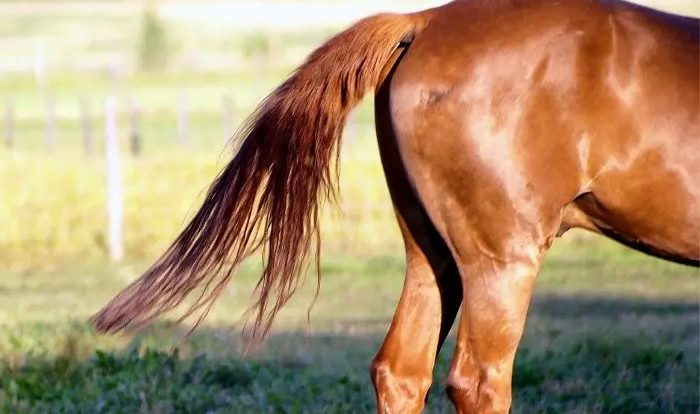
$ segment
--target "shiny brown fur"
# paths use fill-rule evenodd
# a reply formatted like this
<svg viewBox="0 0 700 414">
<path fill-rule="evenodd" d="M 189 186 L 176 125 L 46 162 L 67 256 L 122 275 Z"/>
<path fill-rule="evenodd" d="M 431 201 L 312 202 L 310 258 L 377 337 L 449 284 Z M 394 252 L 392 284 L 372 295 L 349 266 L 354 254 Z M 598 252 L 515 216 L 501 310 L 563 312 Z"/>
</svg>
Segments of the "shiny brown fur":
<svg viewBox="0 0 700 414">
<path fill-rule="evenodd" d="M 272 318 L 294 290 L 317 228 L 318 202 L 332 189 L 330 166 L 345 117 L 365 92 L 376 85 L 376 125 L 383 165 L 406 248 L 406 281 L 390 330 L 371 367 L 379 413 L 414 413 L 422 411 L 431 380 L 435 357 L 461 306 L 462 310 L 452 367 L 445 384 L 458 413 L 507 413 L 510 407 L 512 366 L 538 269 L 553 239 L 573 226 L 593 230 L 643 251 L 678 262 L 697 265 L 700 259 L 700 104 L 698 22 L 615 1 L 567 0 L 465 0 L 411 15 L 382 15 L 364 20 L 322 46 L 299 70 L 261 105 L 244 134 L 242 148 L 213 186 L 202 209 L 160 261 L 95 317 L 97 328 L 110 332 L 151 320 L 181 302 L 195 288 L 214 283 L 214 290 L 197 303 L 209 307 L 245 255 L 263 244 L 269 256 L 261 282 L 257 328 L 266 333 Z M 224 273 L 217 273 L 225 260 L 231 260 Z M 271 308 L 266 305 L 271 293 L 277 296 Z"/>
</svg>

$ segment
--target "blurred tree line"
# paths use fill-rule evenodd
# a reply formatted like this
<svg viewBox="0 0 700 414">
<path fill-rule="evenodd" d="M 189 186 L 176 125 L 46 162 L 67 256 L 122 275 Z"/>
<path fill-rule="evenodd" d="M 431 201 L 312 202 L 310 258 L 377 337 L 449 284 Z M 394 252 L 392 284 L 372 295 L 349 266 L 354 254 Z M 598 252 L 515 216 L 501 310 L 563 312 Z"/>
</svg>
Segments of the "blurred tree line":
<svg viewBox="0 0 700 414">
<path fill-rule="evenodd" d="M 156 71 L 165 69 L 170 62 L 172 54 L 178 49 L 175 40 L 169 35 L 167 23 L 159 16 L 157 9 L 151 2 L 142 11 L 138 44 L 138 63 L 140 71 Z M 249 59 L 254 59 L 266 66 L 269 62 L 272 52 L 272 43 L 268 35 L 262 32 L 255 32 L 242 35 L 242 55 Z"/>
</svg>

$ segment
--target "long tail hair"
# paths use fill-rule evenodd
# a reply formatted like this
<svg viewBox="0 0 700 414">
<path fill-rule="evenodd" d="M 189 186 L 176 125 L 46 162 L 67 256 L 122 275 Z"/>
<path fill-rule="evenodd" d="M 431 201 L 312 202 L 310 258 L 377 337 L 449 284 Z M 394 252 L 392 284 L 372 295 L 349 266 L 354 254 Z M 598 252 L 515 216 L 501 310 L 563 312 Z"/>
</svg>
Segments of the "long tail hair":
<svg viewBox="0 0 700 414">
<path fill-rule="evenodd" d="M 307 266 L 312 246 L 318 258 L 320 246 L 318 223 L 321 203 L 336 192 L 338 143 L 348 113 L 368 91 L 376 86 L 382 69 L 399 42 L 411 36 L 416 24 L 412 15 L 380 14 L 363 20 L 336 36 L 318 49 L 280 86 L 264 100 L 239 133 L 242 139 L 238 152 L 211 185 L 202 206 L 169 248 L 140 278 L 123 290 L 91 319 L 98 331 L 113 332 L 147 323 L 178 305 L 195 289 L 202 289 L 196 300 L 183 315 L 182 319 L 198 314 L 195 326 L 200 323 L 244 259 L 262 247 L 266 261 L 256 291 L 253 338 L 266 336 L 276 314 L 294 292 Z"/>
</svg>

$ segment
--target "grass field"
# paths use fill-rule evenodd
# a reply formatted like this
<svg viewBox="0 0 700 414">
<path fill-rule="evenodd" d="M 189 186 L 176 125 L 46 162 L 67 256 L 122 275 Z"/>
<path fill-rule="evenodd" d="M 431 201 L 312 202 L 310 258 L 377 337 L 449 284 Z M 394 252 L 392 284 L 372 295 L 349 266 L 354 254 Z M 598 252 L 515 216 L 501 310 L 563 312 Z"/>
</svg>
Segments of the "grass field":
<svg viewBox="0 0 700 414">
<path fill-rule="evenodd" d="M 77 150 L 50 155 L 26 150 L 0 151 L 0 232 L 0 262 L 6 266 L 25 269 L 40 268 L 50 263 L 89 259 L 99 260 L 107 258 L 106 174 L 106 166 L 103 157 L 86 158 Z M 136 259 L 153 258 L 164 250 L 180 230 L 186 218 L 194 213 L 209 184 L 230 157 L 230 150 L 224 148 L 195 151 L 165 147 L 162 143 L 137 159 L 125 155 L 123 164 L 124 200 L 124 237 L 127 256 Z M 368 126 L 357 130 L 357 138 L 347 137 L 341 161 L 341 192 L 340 209 L 327 208 L 323 213 L 324 244 L 329 253 L 362 254 L 389 254 L 401 250 L 401 243 L 382 173 L 376 142 Z"/>
<path fill-rule="evenodd" d="M 101 262 L 81 261 L 42 270 L 0 271 L 0 412 L 109 412 L 364 413 L 373 411 L 373 396 L 367 372 L 368 363 L 384 335 L 401 288 L 403 264 L 400 254 L 380 256 L 352 257 L 331 256 L 324 260 L 321 296 L 312 313 L 312 333 L 306 333 L 306 311 L 313 295 L 313 283 L 308 283 L 282 313 L 269 340 L 262 349 L 248 356 L 242 356 L 241 318 L 256 278 L 256 267 L 250 263 L 230 287 L 205 324 L 188 341 L 178 342 L 186 326 L 166 326 L 165 321 L 136 336 L 96 337 L 85 323 L 87 317 L 147 265 L 143 261 L 109 266 Z M 694 413 L 698 410 L 699 363 L 698 270 L 652 259 L 601 239 L 577 236 L 560 241 L 551 252 L 539 280 L 524 339 L 516 361 L 514 413 Z M 451 338 L 440 356 L 427 413 L 450 412 L 440 383 L 448 368 L 453 343 Z"/>
</svg>

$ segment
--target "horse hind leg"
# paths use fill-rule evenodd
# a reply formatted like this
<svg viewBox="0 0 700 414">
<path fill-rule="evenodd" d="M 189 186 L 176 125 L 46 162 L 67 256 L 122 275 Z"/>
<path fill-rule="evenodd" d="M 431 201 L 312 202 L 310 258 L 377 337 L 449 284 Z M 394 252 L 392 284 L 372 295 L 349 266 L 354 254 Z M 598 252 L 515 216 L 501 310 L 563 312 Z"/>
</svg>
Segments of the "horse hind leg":
<svg viewBox="0 0 700 414">
<path fill-rule="evenodd" d="M 372 377 L 376 393 L 379 413 L 416 413 L 422 410 L 431 381 L 436 355 L 449 331 L 460 305 L 462 310 L 453 362 L 446 383 L 447 392 L 458 413 L 507 413 L 510 407 L 512 367 L 516 349 L 522 334 L 531 293 L 543 254 L 555 233 L 543 239 L 528 234 L 510 233 L 510 240 L 487 240 L 492 219 L 474 220 L 476 227 L 466 226 L 458 220 L 441 222 L 438 231 L 424 207 L 437 211 L 432 202 L 419 203 L 409 186 L 392 185 L 392 164 L 385 159 L 384 163 L 406 248 L 406 279 L 399 303 L 388 334 L 372 365 Z"/>
<path fill-rule="evenodd" d="M 416 227 L 409 225 L 399 214 L 399 221 L 406 243 L 406 276 L 401 296 L 387 336 L 371 366 L 371 374 L 376 393 L 378 412 L 382 414 L 389 413 L 418 413 L 422 411 L 432 380 L 433 368 L 437 354 L 449 331 L 458 310 L 461 299 L 461 289 L 457 269 L 445 245 L 430 239 L 429 233 L 414 233 Z"/>
<path fill-rule="evenodd" d="M 464 294 L 455 351 L 450 371 L 446 380 L 446 391 L 458 413 L 508 413 L 511 405 L 511 386 L 514 357 L 523 331 L 532 289 L 540 260 L 521 259 L 505 262 L 480 254 L 458 257 Z"/>
<path fill-rule="evenodd" d="M 542 200 L 519 186 L 528 181 L 513 180 L 513 176 L 498 176 L 501 170 L 480 157 L 470 147 L 457 147 L 454 143 L 467 142 L 465 137 L 453 135 L 462 130 L 448 131 L 437 125 L 422 137 L 409 130 L 397 142 L 401 149 L 403 164 L 414 190 L 430 221 L 447 247 L 449 256 L 458 270 L 458 288 L 461 292 L 461 314 L 452 365 L 446 381 L 447 393 L 458 413 L 483 414 L 508 413 L 511 405 L 511 385 L 514 357 L 523 331 L 533 285 L 542 260 L 560 225 L 560 213 L 539 204 Z M 502 157 L 493 157 L 506 172 L 516 168 L 506 164 L 516 162 Z M 420 145 L 429 140 L 430 145 Z"/>
<path fill-rule="evenodd" d="M 457 412 L 477 414 L 508 413 L 511 405 L 511 383 L 514 358 L 523 330 L 533 287 L 541 262 L 559 227 L 556 221 L 550 222 L 538 216 L 529 216 L 523 203 L 513 204 L 497 181 L 490 182 L 484 177 L 476 180 L 481 185 L 469 185 L 469 190 L 458 193 L 450 193 L 450 186 L 436 186 L 434 182 L 418 181 L 425 207 L 446 244 L 457 267 L 462 295 L 461 312 L 455 350 L 450 371 L 446 380 L 446 390 Z M 493 203 L 483 203 L 489 196 Z M 541 209 L 532 209 L 537 215 Z"/>
<path fill-rule="evenodd" d="M 404 285 L 398 305 L 387 336 L 371 365 L 371 375 L 377 398 L 377 409 L 380 414 L 395 413 L 418 413 L 422 411 L 432 379 L 436 356 L 452 325 L 461 303 L 462 290 L 456 265 L 445 243 L 433 225 L 410 185 L 399 153 L 387 111 L 388 107 L 387 82 L 378 91 L 375 108 L 380 151 L 385 174 L 406 248 L 406 272 Z M 402 51 L 398 51 L 386 68 L 392 68 Z"/>
<path fill-rule="evenodd" d="M 481 216 L 477 208 L 460 206 L 469 210 L 473 219 L 467 222 L 455 218 L 439 223 L 440 232 L 443 236 L 458 270 L 462 301 L 456 344 L 451 367 L 445 383 L 447 393 L 455 408 L 457 413 L 484 414 L 504 414 L 510 411 L 512 373 L 515 354 L 523 332 L 533 286 L 543 257 L 555 235 L 554 228 L 543 236 L 522 230 L 525 226 L 513 226 L 505 239 L 495 235 L 504 234 L 496 230 L 498 221 L 488 216 Z M 443 211 L 439 216 L 450 217 L 450 213 Z"/>
</svg>

